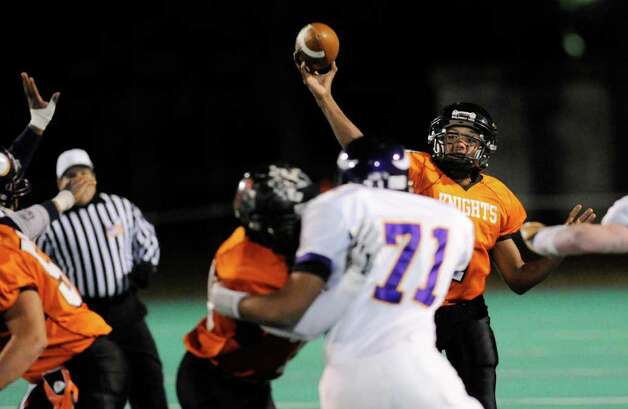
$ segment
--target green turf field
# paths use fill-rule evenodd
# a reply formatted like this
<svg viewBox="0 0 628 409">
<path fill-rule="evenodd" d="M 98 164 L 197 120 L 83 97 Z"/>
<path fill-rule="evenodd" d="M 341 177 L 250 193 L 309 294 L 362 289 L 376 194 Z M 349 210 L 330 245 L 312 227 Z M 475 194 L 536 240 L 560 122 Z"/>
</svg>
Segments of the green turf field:
<svg viewBox="0 0 628 409">
<path fill-rule="evenodd" d="M 497 396 L 500 408 L 628 408 L 628 284 L 623 280 L 615 284 L 595 285 L 588 284 L 584 287 L 544 285 L 523 296 L 518 296 L 500 287 L 487 290 L 487 299 L 500 353 Z M 194 326 L 204 312 L 202 293 L 189 298 L 166 299 L 159 293 L 145 298 L 150 309 L 149 324 L 157 341 L 165 368 L 167 393 L 172 407 L 178 407 L 175 391 L 176 368 L 183 352 L 181 339 L 183 334 Z M 274 395 L 280 409 L 317 408 L 317 381 L 322 369 L 321 340 L 308 345 L 288 367 L 284 376 L 274 383 Z M 25 385 L 20 381 L 0 393 L 0 409 L 16 407 Z"/>
</svg>

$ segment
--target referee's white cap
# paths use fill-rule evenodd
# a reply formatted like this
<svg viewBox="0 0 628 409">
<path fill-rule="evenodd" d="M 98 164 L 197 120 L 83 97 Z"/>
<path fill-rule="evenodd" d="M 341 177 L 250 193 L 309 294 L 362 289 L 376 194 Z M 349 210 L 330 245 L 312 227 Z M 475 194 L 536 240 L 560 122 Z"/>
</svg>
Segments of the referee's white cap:
<svg viewBox="0 0 628 409">
<path fill-rule="evenodd" d="M 72 149 L 64 152 L 60 154 L 57 160 L 56 168 L 56 172 L 57 178 L 61 178 L 66 171 L 71 167 L 76 166 L 86 166 L 93 170 L 94 166 L 89 156 L 85 150 L 79 149 Z"/>
</svg>

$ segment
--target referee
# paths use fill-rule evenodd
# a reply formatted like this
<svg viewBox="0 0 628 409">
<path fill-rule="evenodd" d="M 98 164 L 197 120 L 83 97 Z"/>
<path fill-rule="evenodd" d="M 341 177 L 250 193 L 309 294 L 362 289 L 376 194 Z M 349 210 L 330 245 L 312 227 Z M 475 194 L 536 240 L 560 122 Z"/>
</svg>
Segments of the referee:
<svg viewBox="0 0 628 409">
<path fill-rule="evenodd" d="M 147 287 L 149 275 L 156 271 L 160 253 L 159 245 L 154 228 L 143 216 L 139 208 L 125 198 L 112 194 L 96 193 L 96 183 L 91 183 L 92 187 L 76 198 L 75 207 L 55 220 L 39 238 L 37 244 L 57 263 L 79 290 L 89 308 L 102 316 L 114 328 L 109 337 L 123 349 L 129 368 L 129 401 L 133 409 L 167 409 L 167 401 L 163 383 L 162 365 L 152 336 L 144 320 L 147 310 L 136 294 L 138 288 Z M 58 188 L 62 191 L 69 183 L 84 179 L 96 182 L 93 164 L 87 152 L 79 148 L 62 152 L 57 161 L 56 171 Z"/>
</svg>

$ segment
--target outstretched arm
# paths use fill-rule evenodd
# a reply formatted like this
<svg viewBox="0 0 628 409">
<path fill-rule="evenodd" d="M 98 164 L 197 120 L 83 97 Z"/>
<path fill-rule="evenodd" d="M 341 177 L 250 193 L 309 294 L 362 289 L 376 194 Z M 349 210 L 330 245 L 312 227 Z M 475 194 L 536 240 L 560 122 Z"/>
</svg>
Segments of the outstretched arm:
<svg viewBox="0 0 628 409">
<path fill-rule="evenodd" d="M 87 189 L 95 184 L 95 180 L 83 179 L 76 179 L 71 182 L 51 200 L 16 211 L 9 209 L 3 209 L 0 218 L 0 224 L 8 225 L 20 231 L 31 240 L 35 240 L 42 234 L 52 221 L 56 220 L 60 214 L 72 208 L 76 201 L 83 193 Z"/>
<path fill-rule="evenodd" d="M 344 113 L 333 98 L 331 90 L 333 80 L 338 70 L 335 61 L 330 71 L 324 74 L 312 74 L 307 71 L 304 62 L 298 67 L 304 83 L 308 88 L 312 94 L 331 127 L 339 143 L 344 148 L 352 141 L 363 136 L 363 134 L 360 130 Z"/>
<path fill-rule="evenodd" d="M 22 292 L 13 306 L 5 312 L 4 317 L 5 322 L 11 334 L 11 338 L 4 348 L 0 353 L 0 390 L 19 378 L 36 360 L 46 347 L 47 343 L 43 308 L 37 291 L 26 290 Z"/>
<path fill-rule="evenodd" d="M 531 246 L 532 250 L 542 255 L 577 255 L 593 253 L 607 254 L 620 253 L 628 253 L 628 226 L 613 224 L 606 225 L 590 225 L 556 226 L 547 227 L 540 225 L 538 230 L 532 239 Z"/>
<path fill-rule="evenodd" d="M 493 259 L 508 286 L 517 294 L 523 294 L 546 279 L 551 273 L 562 261 L 562 257 L 558 257 L 554 255 L 536 260 L 524 262 L 516 245 L 512 239 L 497 242 L 492 252 Z M 575 224 L 580 225 L 593 222 L 596 216 L 592 209 L 588 209 L 579 216 L 578 215 L 583 206 L 577 204 L 571 211 L 565 223 L 567 225 Z"/>
<path fill-rule="evenodd" d="M 301 272 L 292 272 L 286 283 L 281 289 L 266 295 L 251 295 L 242 292 L 230 290 L 216 283 L 212 288 L 210 297 L 213 308 L 221 314 L 228 317 L 274 326 L 285 327 L 294 325 L 300 319 L 322 290 L 325 284 L 322 278 L 313 274 Z"/>
</svg>

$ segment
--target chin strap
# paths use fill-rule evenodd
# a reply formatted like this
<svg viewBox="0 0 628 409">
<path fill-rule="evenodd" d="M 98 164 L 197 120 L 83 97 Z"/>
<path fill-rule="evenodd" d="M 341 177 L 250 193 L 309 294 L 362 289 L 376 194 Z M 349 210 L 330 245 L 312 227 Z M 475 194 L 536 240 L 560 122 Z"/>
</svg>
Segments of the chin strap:
<svg viewBox="0 0 628 409">
<path fill-rule="evenodd" d="M 438 166 L 446 175 L 455 180 L 465 179 L 465 178 L 469 177 L 473 180 L 477 179 L 478 176 L 481 169 L 476 166 L 473 162 L 473 160 L 466 158 L 461 158 L 450 155 L 440 159 L 434 158 Z"/>
</svg>

